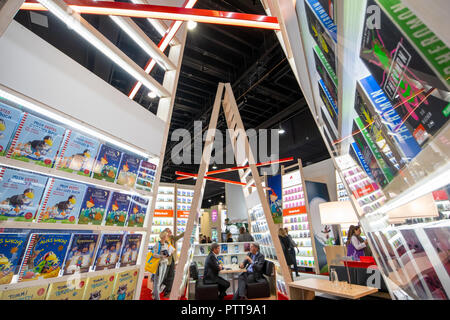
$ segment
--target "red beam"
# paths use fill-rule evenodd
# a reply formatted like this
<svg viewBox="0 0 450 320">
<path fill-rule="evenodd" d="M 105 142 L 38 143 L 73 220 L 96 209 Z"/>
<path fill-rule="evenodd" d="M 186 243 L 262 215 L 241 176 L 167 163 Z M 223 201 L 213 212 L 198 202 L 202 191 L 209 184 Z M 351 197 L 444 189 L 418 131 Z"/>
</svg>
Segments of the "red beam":
<svg viewBox="0 0 450 320">
<path fill-rule="evenodd" d="M 81 0 L 65 0 L 66 4 L 77 13 L 84 14 L 113 15 L 140 18 L 146 18 L 168 20 L 188 21 L 190 20 L 203 23 L 207 23 L 248 27 L 276 30 L 280 29 L 277 18 L 276 17 L 260 15 L 212 10 L 185 8 L 166 6 L 159 6 L 144 4 L 139 4 L 120 2 L 103 1 Z M 27 10 L 45 11 L 48 9 L 41 4 L 32 1 L 26 1 L 20 9 Z"/>
</svg>

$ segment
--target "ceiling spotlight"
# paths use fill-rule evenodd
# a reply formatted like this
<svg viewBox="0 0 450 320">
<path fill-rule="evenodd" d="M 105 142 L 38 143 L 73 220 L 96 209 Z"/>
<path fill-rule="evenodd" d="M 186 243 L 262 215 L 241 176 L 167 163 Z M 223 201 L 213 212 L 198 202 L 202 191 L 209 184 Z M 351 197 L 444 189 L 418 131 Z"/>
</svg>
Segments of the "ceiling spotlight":
<svg viewBox="0 0 450 320">
<path fill-rule="evenodd" d="M 211 202 L 213 200 L 209 199 L 208 198 L 208 202 Z"/>
<path fill-rule="evenodd" d="M 188 29 L 191 30 L 195 29 L 197 25 L 197 22 L 195 21 L 189 20 L 187 24 Z"/>
<path fill-rule="evenodd" d="M 150 91 L 148 94 L 148 96 L 152 99 L 156 98 L 157 95 L 156 94 L 154 91 Z"/>
<path fill-rule="evenodd" d="M 216 164 L 215 166 L 214 164 L 212 167 L 213 170 L 216 170 L 217 168 Z"/>
<path fill-rule="evenodd" d="M 281 128 L 279 128 L 278 131 L 279 134 L 284 134 L 285 132 L 285 130 Z"/>
<path fill-rule="evenodd" d="M 224 195 L 222 195 L 221 198 L 224 198 Z"/>
</svg>

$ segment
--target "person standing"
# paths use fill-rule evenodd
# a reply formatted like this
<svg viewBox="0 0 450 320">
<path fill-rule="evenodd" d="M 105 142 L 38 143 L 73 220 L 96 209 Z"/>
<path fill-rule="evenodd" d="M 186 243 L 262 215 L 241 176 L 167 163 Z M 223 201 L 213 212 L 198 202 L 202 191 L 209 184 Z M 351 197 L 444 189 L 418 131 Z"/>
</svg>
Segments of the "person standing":
<svg viewBox="0 0 450 320">
<path fill-rule="evenodd" d="M 295 248 L 298 246 L 296 242 L 294 241 L 289 233 L 289 232 L 288 228 L 284 228 L 285 233 L 288 238 L 290 242 L 289 254 L 290 254 L 293 260 L 293 262 L 295 274 L 297 277 L 299 276 L 298 271 L 297 261 L 296 256 L 296 252 Z"/>
<path fill-rule="evenodd" d="M 203 282 L 206 284 L 218 284 L 219 292 L 219 299 L 221 300 L 226 296 L 226 291 L 230 286 L 230 282 L 224 279 L 219 276 L 219 272 L 224 268 L 218 261 L 217 257 L 220 251 L 220 245 L 216 243 L 212 243 L 209 255 L 205 258 L 204 271 Z"/>
<path fill-rule="evenodd" d="M 238 290 L 234 293 L 233 300 L 247 300 L 247 284 L 256 282 L 263 277 L 263 270 L 265 259 L 264 255 L 259 251 L 259 244 L 255 242 L 250 245 L 250 251 L 247 255 L 244 261 L 238 266 L 242 269 L 246 268 L 248 272 L 243 272 L 239 275 L 238 282 Z"/>
<path fill-rule="evenodd" d="M 169 296 L 172 287 L 174 276 L 174 275 L 176 260 L 177 253 L 175 249 L 176 242 L 184 236 L 184 232 L 176 236 L 172 235 L 172 230 L 169 228 L 167 228 L 163 231 L 167 232 L 168 238 L 167 236 L 167 240 L 168 246 L 173 246 L 174 250 L 168 259 L 168 263 L 167 270 L 166 274 L 162 283 L 165 285 L 164 294 L 165 297 Z"/>
<path fill-rule="evenodd" d="M 291 242 L 284 229 L 283 228 L 279 228 L 279 230 L 278 234 L 281 245 L 286 261 L 286 262 L 289 267 L 294 264 L 294 260 L 291 254 L 290 255 L 290 250 L 292 247 Z"/>
<path fill-rule="evenodd" d="M 238 242 L 253 242 L 254 240 L 253 236 L 249 233 L 248 232 L 244 226 L 241 226 L 239 230 L 240 233 L 238 238 Z"/>
<path fill-rule="evenodd" d="M 167 238 L 167 232 L 163 231 L 159 234 L 160 240 L 153 246 L 152 250 L 154 258 L 160 258 L 156 273 L 153 276 L 153 287 L 152 294 L 154 300 L 160 300 L 160 290 L 167 266 L 168 251 Z"/>
<path fill-rule="evenodd" d="M 367 246 L 367 240 L 364 240 L 360 238 L 361 230 L 360 226 L 351 225 L 348 231 L 348 236 L 346 244 L 347 248 L 347 256 L 352 257 L 354 261 L 359 261 L 361 256 L 365 255 L 364 254 L 364 250 Z M 364 241 L 362 242 L 360 240 Z"/>
</svg>

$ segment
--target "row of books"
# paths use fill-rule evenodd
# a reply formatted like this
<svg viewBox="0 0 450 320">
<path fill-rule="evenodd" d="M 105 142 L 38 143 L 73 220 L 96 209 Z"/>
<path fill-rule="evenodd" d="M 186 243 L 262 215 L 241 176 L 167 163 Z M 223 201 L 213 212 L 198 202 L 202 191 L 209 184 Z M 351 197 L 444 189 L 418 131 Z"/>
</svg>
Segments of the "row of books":
<svg viewBox="0 0 450 320">
<path fill-rule="evenodd" d="M 0 285 L 15 282 L 16 277 L 19 282 L 51 278 L 66 275 L 72 275 L 92 271 L 96 271 L 136 265 L 143 234 L 105 233 L 100 235 L 96 233 L 27 233 L 0 233 Z M 19 268 L 18 277 L 14 276 Z"/>
<path fill-rule="evenodd" d="M 0 156 L 37 164 L 46 167 L 54 167 L 60 170 L 127 186 L 146 191 L 152 191 L 156 169 L 156 165 L 146 161 L 138 156 L 127 153 L 105 144 L 94 138 L 63 127 L 50 121 L 43 119 L 0 102 Z"/>
<path fill-rule="evenodd" d="M 52 178 L 37 174 L 9 168 L 0 167 L 0 220 L 26 221 L 31 222 L 34 218 L 36 222 L 53 223 L 88 224 L 101 225 L 105 219 L 105 225 L 111 225 L 137 227 L 143 226 L 148 205 L 148 199 L 103 189 L 67 180 Z"/>
<path fill-rule="evenodd" d="M 92 300 L 132 300 L 134 295 L 139 271 L 135 269 L 133 270 L 125 271 L 115 274 L 111 274 L 59 282 L 26 288 L 7 290 L 0 292 L 0 300 Z"/>
<path fill-rule="evenodd" d="M 221 244 L 221 250 L 220 252 L 224 254 L 232 253 L 231 251 L 231 247 L 233 247 L 233 253 L 241 253 L 240 246 L 239 244 Z M 199 245 L 198 248 L 199 248 L 199 252 L 201 255 L 205 255 L 209 254 L 209 246 Z M 244 243 L 243 246 L 244 252 L 249 252 L 250 250 L 250 243 Z"/>
</svg>

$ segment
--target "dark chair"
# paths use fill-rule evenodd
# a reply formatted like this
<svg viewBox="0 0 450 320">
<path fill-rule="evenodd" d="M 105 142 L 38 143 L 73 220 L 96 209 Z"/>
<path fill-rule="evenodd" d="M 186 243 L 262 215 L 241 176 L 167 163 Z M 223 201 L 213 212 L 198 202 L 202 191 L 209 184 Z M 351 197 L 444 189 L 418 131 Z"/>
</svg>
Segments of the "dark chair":
<svg viewBox="0 0 450 320">
<path fill-rule="evenodd" d="M 195 286 L 195 300 L 219 300 L 219 296 L 218 285 L 216 284 L 204 284 L 202 279 L 199 278 L 199 274 L 198 269 L 196 262 L 192 262 L 190 266 L 190 275 L 192 279 L 196 281 Z"/>
<path fill-rule="evenodd" d="M 247 288 L 247 299 L 256 299 L 261 298 L 270 297 L 271 293 L 270 292 L 270 279 L 268 279 L 274 275 L 274 263 L 270 261 L 265 260 L 263 268 L 263 278 L 259 279 L 254 283 L 248 283 Z"/>
</svg>

